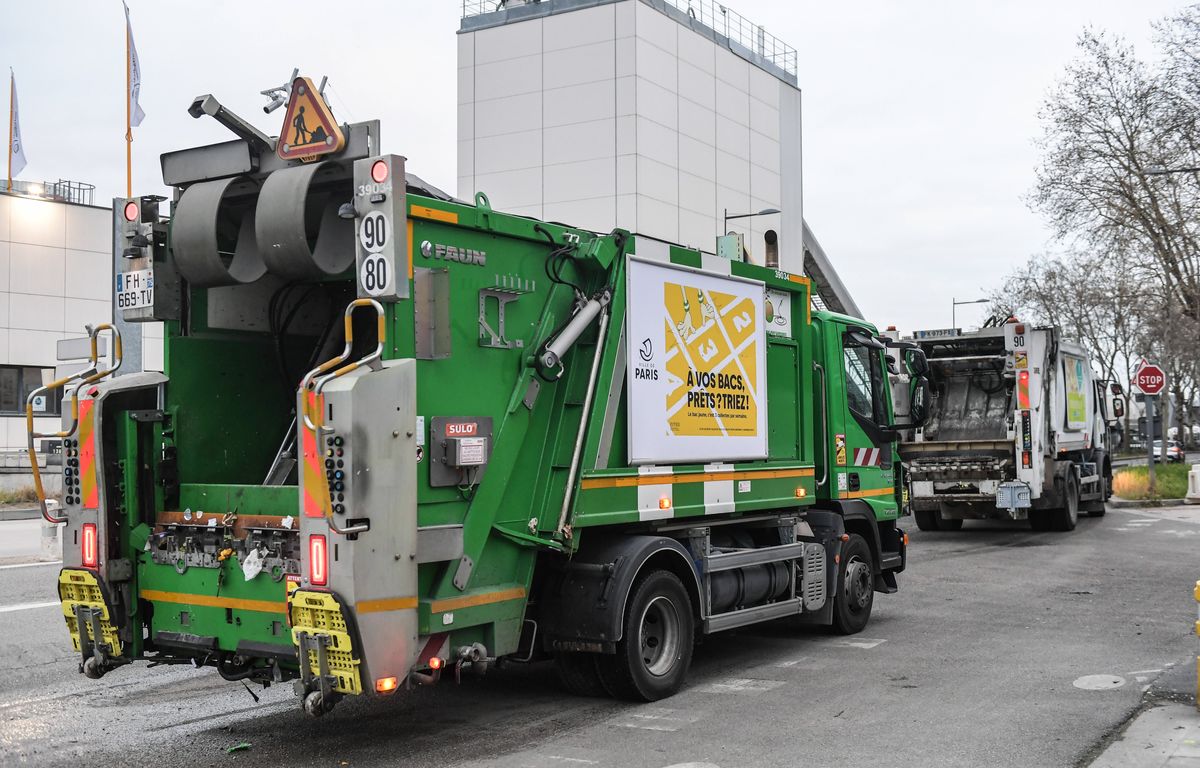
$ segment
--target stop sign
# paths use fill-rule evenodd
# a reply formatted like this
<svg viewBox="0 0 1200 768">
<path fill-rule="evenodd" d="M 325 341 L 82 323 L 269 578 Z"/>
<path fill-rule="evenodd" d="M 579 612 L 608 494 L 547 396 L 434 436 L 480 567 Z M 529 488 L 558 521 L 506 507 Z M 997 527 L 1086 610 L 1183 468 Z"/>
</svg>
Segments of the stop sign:
<svg viewBox="0 0 1200 768">
<path fill-rule="evenodd" d="M 1145 395 L 1154 396 L 1160 394 L 1165 386 L 1165 374 L 1159 366 L 1144 361 L 1134 375 L 1134 383 Z"/>
</svg>

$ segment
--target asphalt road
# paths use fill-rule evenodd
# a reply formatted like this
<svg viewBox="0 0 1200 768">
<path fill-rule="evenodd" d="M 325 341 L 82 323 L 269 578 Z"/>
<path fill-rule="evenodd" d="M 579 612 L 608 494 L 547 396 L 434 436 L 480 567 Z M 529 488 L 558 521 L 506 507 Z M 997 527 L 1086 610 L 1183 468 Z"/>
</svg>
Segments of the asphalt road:
<svg viewBox="0 0 1200 768">
<path fill-rule="evenodd" d="M 1172 677 L 1184 691 L 1195 682 L 1190 666 L 1196 647 L 1192 586 L 1200 574 L 1200 508 L 1112 510 L 1102 519 L 1083 519 L 1074 534 L 1032 533 L 1024 525 L 970 523 L 959 533 L 912 532 L 910 566 L 896 595 L 877 595 L 875 616 L 863 635 L 845 638 L 781 622 L 711 637 L 697 651 L 689 685 L 674 698 L 648 706 L 570 697 L 561 691 L 548 664 L 512 665 L 455 686 L 451 680 L 379 701 L 345 701 L 320 721 L 303 717 L 288 685 L 259 690 L 257 704 L 240 684 L 223 682 L 213 671 L 134 665 L 92 682 L 78 674 L 58 609 L 53 606 L 55 565 L 0 569 L 0 764 L 174 766 L 488 766 L 541 768 L 818 765 L 961 766 L 1068 766 L 1085 764 L 1144 703 L 1146 686 Z M 227 754 L 227 748 L 245 742 L 250 749 Z"/>
</svg>

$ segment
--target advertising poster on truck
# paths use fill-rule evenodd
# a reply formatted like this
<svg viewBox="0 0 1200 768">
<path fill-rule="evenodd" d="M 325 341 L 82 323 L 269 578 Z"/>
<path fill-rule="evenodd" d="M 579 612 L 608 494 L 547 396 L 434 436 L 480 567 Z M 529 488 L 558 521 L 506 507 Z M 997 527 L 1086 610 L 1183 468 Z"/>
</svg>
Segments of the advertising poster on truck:
<svg viewBox="0 0 1200 768">
<path fill-rule="evenodd" d="M 629 265 L 628 343 L 629 369 L 629 452 L 633 463 L 694 462 L 734 458 L 765 458 L 767 454 L 766 405 L 764 394 L 765 343 L 763 283 L 633 259 Z"/>
<path fill-rule="evenodd" d="M 1087 413 L 1085 367 L 1085 361 L 1081 358 L 1070 355 L 1064 354 L 1063 359 L 1066 400 L 1066 415 L 1067 429 L 1078 430 L 1087 426 Z"/>
</svg>

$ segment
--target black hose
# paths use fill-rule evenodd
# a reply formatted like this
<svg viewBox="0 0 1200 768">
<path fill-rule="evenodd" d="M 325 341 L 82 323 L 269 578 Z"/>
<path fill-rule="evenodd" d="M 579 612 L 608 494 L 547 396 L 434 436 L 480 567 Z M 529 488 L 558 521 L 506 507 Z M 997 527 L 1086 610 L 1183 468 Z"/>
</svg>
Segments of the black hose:
<svg viewBox="0 0 1200 768">
<path fill-rule="evenodd" d="M 221 677 L 229 681 L 236 681 L 250 679 L 256 674 L 257 670 L 247 662 L 239 668 L 230 669 L 226 666 L 231 657 L 227 655 L 220 658 L 216 663 L 216 668 Z"/>
</svg>

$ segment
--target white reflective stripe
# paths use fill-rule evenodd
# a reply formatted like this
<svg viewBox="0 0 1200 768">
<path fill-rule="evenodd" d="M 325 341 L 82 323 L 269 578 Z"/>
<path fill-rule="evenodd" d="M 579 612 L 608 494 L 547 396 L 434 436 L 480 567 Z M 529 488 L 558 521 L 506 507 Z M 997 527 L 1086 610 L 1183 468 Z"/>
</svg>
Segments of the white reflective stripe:
<svg viewBox="0 0 1200 768">
<path fill-rule="evenodd" d="M 670 263 L 670 245 L 666 242 L 653 239 L 640 235 L 636 237 L 635 246 L 635 253 L 637 257 L 664 263 Z"/>
<path fill-rule="evenodd" d="M 718 480 L 716 481 L 705 481 L 704 486 L 704 494 L 705 514 L 708 515 L 733 513 L 734 509 L 734 480 Z"/>
<path fill-rule="evenodd" d="M 706 271 L 727 275 L 731 274 L 730 260 L 714 255 L 705 253 L 701 253 L 701 268 Z"/>
<path fill-rule="evenodd" d="M 720 472 L 733 471 L 735 467 L 733 464 L 727 463 L 713 463 L 704 465 L 704 470 L 707 472 Z"/>
<path fill-rule="evenodd" d="M 672 485 L 668 483 L 659 484 L 643 485 L 638 486 L 638 502 L 639 520 L 643 521 L 672 518 L 674 514 L 673 499 L 671 499 Z M 664 510 L 660 503 L 663 498 L 668 499 L 669 504 Z"/>
</svg>

